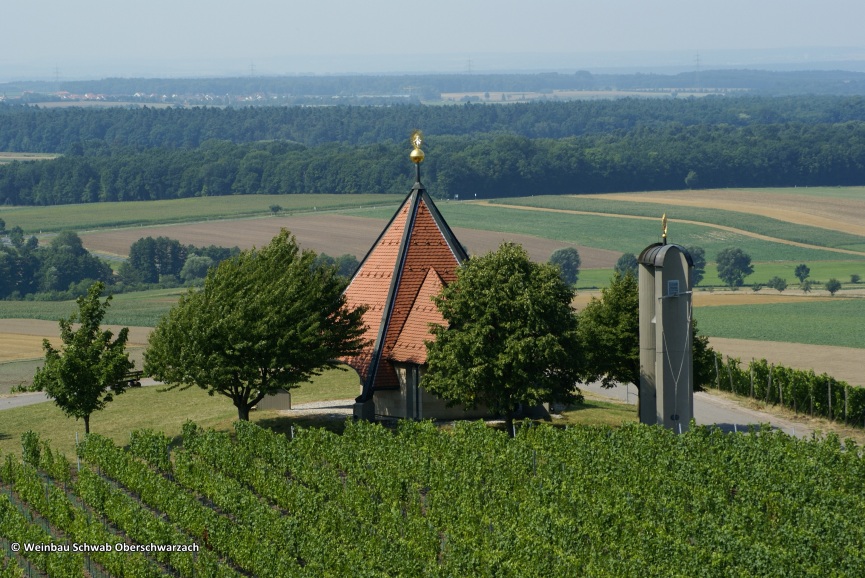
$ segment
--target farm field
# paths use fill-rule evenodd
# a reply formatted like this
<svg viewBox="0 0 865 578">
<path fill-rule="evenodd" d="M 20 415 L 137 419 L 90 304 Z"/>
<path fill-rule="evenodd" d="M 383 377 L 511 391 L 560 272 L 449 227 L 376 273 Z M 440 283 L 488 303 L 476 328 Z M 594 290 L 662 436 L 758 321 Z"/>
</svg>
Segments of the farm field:
<svg viewBox="0 0 865 578">
<path fill-rule="evenodd" d="M 167 236 L 186 244 L 201 245 L 238 246 L 242 249 L 265 245 L 283 228 L 290 230 L 303 247 L 334 256 L 349 253 L 361 260 L 372 246 L 386 223 L 383 219 L 337 214 L 308 214 L 300 216 L 280 216 L 267 218 L 204 222 L 87 233 L 81 235 L 84 245 L 90 250 L 109 254 L 126 255 L 131 244 L 143 237 Z M 497 232 L 462 227 L 454 229 L 458 239 L 475 255 L 496 249 L 505 239 L 522 244 L 533 259 L 546 261 L 555 249 L 576 245 L 553 241 L 540 236 L 521 234 L 504 234 Z M 575 246 L 580 252 L 584 268 L 612 268 L 620 255 L 617 251 L 580 246 Z M 395 210 L 394 206 L 382 210 L 390 216 Z"/>
<path fill-rule="evenodd" d="M 27 235 L 71 229 L 79 232 L 95 229 L 136 226 L 154 226 L 168 223 L 193 222 L 211 219 L 219 220 L 271 215 L 270 205 L 280 205 L 285 213 L 304 212 L 397 203 L 403 199 L 402 195 L 369 194 L 345 195 L 311 194 L 307 195 L 252 195 L 192 198 L 171 200 L 97 203 L 40 207 L 25 206 L 11 207 L 0 207 L 0 217 L 6 221 L 8 227 L 20 226 Z"/>
<path fill-rule="evenodd" d="M 795 224 L 839 231 L 865 237 L 865 187 L 838 188 L 808 187 L 790 189 L 756 189 L 742 190 L 736 189 L 673 191 L 650 193 L 623 193 L 592 195 L 598 199 L 607 199 L 620 203 L 648 203 L 686 207 L 694 207 L 763 215 L 768 218 Z"/>
<path fill-rule="evenodd" d="M 862 286 L 846 283 L 852 273 L 865 277 L 865 238 L 857 234 L 857 220 L 865 211 L 865 188 L 776 189 L 635 193 L 573 197 L 542 196 L 496 201 L 497 207 L 480 202 L 438 201 L 438 206 L 460 239 L 473 254 L 495 249 L 504 239 L 523 243 L 534 260 L 546 260 L 557 247 L 576 246 L 583 260 L 576 303 L 579 308 L 609 280 L 615 259 L 623 252 L 637 253 L 649 243 L 660 239 L 659 213 L 667 212 L 670 217 L 670 241 L 703 247 L 709 260 L 703 286 L 720 285 L 711 258 L 723 247 L 738 246 L 753 256 L 755 271 L 745 283 L 764 283 L 774 276 L 786 278 L 791 288 L 782 293 L 766 289 L 754 294 L 747 286 L 739 291 L 695 291 L 694 302 L 701 331 L 713 338 L 749 340 L 758 356 L 767 357 L 785 341 L 805 343 L 810 347 L 865 347 L 857 328 L 842 329 L 865 314 Z M 261 246 L 283 226 L 294 232 L 303 246 L 334 255 L 351 253 L 360 258 L 366 253 L 402 197 L 392 196 L 390 205 L 372 208 L 349 202 L 341 195 L 292 197 L 260 196 L 198 199 L 134 204 L 137 218 L 156 223 L 161 213 L 182 222 L 166 225 L 97 230 L 82 235 L 86 247 L 106 254 L 125 255 L 131 243 L 144 236 L 168 236 L 194 245 Z M 183 290 L 117 295 L 109 311 L 109 323 L 151 326 Z M 40 302 L 0 302 L 0 317 L 55 319 L 69 314 L 72 305 Z M 815 330 L 823 314 L 839 304 L 820 305 L 829 296 L 821 284 L 833 276 L 846 284 L 838 295 L 851 297 L 842 314 L 834 318 L 842 330 Z M 84 209 L 104 211 L 70 219 L 97 228 L 109 227 L 127 205 L 116 203 L 106 209 L 95 203 Z M 30 223 L 54 219 L 77 206 L 28 208 Z M 797 290 L 793 270 L 801 262 L 811 267 L 812 292 L 806 296 Z M 313 201 L 318 209 L 328 206 L 335 211 L 269 216 L 271 203 L 308 212 Z M 757 329 L 753 319 L 762 319 L 760 311 L 776 302 L 787 305 L 771 312 L 772 324 Z M 11 226 L 13 217 L 21 208 L 1 209 L 0 213 Z M 789 317 L 798 330 L 781 331 L 776 328 Z M 849 226 L 831 231 L 820 226 L 836 220 Z M 234 212 L 254 211 L 258 218 L 230 218 Z M 224 219 L 202 222 L 201 215 Z M 711 307 L 719 301 L 731 307 Z"/>
</svg>

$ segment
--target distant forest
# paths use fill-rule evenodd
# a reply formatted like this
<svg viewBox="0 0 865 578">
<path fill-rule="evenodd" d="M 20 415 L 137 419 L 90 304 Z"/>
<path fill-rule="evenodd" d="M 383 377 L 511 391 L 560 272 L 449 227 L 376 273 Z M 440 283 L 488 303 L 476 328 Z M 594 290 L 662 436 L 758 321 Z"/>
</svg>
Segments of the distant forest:
<svg viewBox="0 0 865 578">
<path fill-rule="evenodd" d="M 632 99 L 493 105 L 424 106 L 420 105 L 161 109 L 147 108 L 44 108 L 0 103 L 0 151 L 62 153 L 56 160 L 0 164 L 0 204 L 54 204 L 124 200 L 165 199 L 207 195 L 321 193 L 406 192 L 414 178 L 408 158 L 410 130 L 421 127 L 426 135 L 423 182 L 434 195 L 465 198 L 690 188 L 865 185 L 865 96 L 811 96 L 763 97 L 751 95 L 678 99 Z"/>
<path fill-rule="evenodd" d="M 742 90 L 761 95 L 782 96 L 801 94 L 865 95 L 865 73 L 839 70 L 779 71 L 728 69 L 684 72 L 677 74 L 604 74 L 579 71 L 572 73 L 496 74 L 361 75 L 273 76 L 222 78 L 110 78 L 99 80 L 65 81 L 28 81 L 0 84 L 0 93 L 17 95 L 29 102 L 59 100 L 55 93 L 62 91 L 79 94 L 92 93 L 106 95 L 110 100 L 127 98 L 134 95 L 143 100 L 182 102 L 198 95 L 210 95 L 222 102 L 233 101 L 222 97 L 253 94 L 265 96 L 258 104 L 310 104 L 333 98 L 360 101 L 374 96 L 377 102 L 393 102 L 396 95 L 401 100 L 438 100 L 442 93 L 479 92 L 524 92 L 551 93 L 556 90 L 596 90 L 695 91 L 706 90 L 715 91 Z"/>
</svg>

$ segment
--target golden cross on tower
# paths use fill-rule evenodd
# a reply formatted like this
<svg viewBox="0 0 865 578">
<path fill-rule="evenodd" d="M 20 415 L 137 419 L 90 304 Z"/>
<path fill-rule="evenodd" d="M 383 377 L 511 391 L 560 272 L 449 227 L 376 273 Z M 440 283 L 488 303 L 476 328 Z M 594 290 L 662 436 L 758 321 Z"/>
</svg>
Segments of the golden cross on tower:
<svg viewBox="0 0 865 578">
<path fill-rule="evenodd" d="M 662 217 L 662 228 L 663 230 L 662 235 L 663 243 L 666 244 L 667 234 L 667 220 L 666 213 L 664 213 Z"/>
</svg>

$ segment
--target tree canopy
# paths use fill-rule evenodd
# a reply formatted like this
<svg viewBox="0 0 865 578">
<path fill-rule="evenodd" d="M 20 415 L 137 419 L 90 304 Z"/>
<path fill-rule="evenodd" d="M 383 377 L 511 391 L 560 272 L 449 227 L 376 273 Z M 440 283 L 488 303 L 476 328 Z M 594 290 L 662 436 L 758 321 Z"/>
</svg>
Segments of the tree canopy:
<svg viewBox="0 0 865 578">
<path fill-rule="evenodd" d="M 640 378 L 639 307 L 639 293 L 637 277 L 630 272 L 622 273 L 616 272 L 608 287 L 604 288 L 600 298 L 595 298 L 579 313 L 579 343 L 585 359 L 581 372 L 581 381 L 585 383 L 600 381 L 604 388 L 613 387 L 620 383 L 629 383 L 639 388 Z M 699 334 L 696 320 L 692 320 L 693 385 L 695 390 L 709 383 L 714 376 L 714 353 L 709 345 L 707 337 Z"/>
<path fill-rule="evenodd" d="M 705 251 L 702 247 L 696 246 L 690 246 L 685 249 L 692 258 L 693 266 L 691 273 L 691 282 L 694 287 L 700 283 L 704 277 L 706 264 Z"/>
<path fill-rule="evenodd" d="M 576 385 L 581 356 L 576 337 L 577 320 L 570 305 L 574 290 L 560 278 L 558 269 L 547 264 L 532 263 L 524 249 L 514 243 L 504 243 L 497 251 L 469 259 L 457 271 L 457 278 L 434 299 L 448 325 L 433 327 L 434 341 L 428 343 L 428 369 L 423 378 L 423 388 L 453 403 L 472 408 L 483 406 L 511 421 L 521 406 L 529 406 L 548 401 L 567 403 L 580 399 Z"/>
<path fill-rule="evenodd" d="M 100 326 L 111 298 L 99 301 L 105 284 L 97 282 L 92 285 L 87 294 L 77 300 L 78 310 L 68 318 L 59 320 L 62 349 L 55 349 L 47 339 L 43 341 L 45 365 L 37 370 L 33 382 L 33 389 L 46 392 L 67 416 L 84 419 L 85 433 L 89 433 L 90 415 L 95 411 L 101 410 L 117 394 L 122 393 L 128 384 L 122 378 L 135 365 L 129 359 L 125 348 L 128 337 L 128 329 L 123 327 L 115 339 L 111 330 L 102 330 Z M 74 329 L 73 324 L 80 324 Z"/>
<path fill-rule="evenodd" d="M 614 267 L 614 272 L 623 275 L 629 272 L 635 276 L 637 275 L 638 265 L 637 257 L 632 253 L 623 253 L 618 259 Z"/>
<path fill-rule="evenodd" d="M 751 262 L 751 257 L 741 249 L 730 247 L 720 251 L 716 258 L 718 277 L 731 288 L 737 288 L 742 286 L 744 282 L 744 278 L 754 272 Z"/>
<path fill-rule="evenodd" d="M 561 277 L 564 282 L 570 285 L 576 285 L 579 275 L 581 264 L 581 259 L 578 250 L 572 247 L 566 247 L 553 252 L 549 260 L 549 263 L 559 268 Z"/>
<path fill-rule="evenodd" d="M 585 360 L 580 373 L 581 381 L 585 383 L 600 381 L 603 387 L 609 388 L 619 383 L 629 383 L 639 387 L 640 376 L 639 327 L 639 299 L 637 277 L 629 268 L 624 273 L 616 271 L 608 287 L 602 289 L 600 298 L 593 298 L 579 314 L 579 341 Z"/>
<path fill-rule="evenodd" d="M 145 372 L 173 387 L 198 387 L 230 398 L 238 410 L 238 419 L 248 420 L 250 409 L 267 395 L 297 387 L 326 368 L 337 366 L 336 358 L 359 353 L 363 344 L 362 308 L 348 310 L 343 294 L 345 282 L 332 267 L 314 267 L 315 252 L 300 250 L 294 237 L 285 229 L 265 248 L 245 252 L 224 261 L 209 271 L 201 290 L 189 290 L 157 325 L 151 335 L 145 355 Z"/>
</svg>

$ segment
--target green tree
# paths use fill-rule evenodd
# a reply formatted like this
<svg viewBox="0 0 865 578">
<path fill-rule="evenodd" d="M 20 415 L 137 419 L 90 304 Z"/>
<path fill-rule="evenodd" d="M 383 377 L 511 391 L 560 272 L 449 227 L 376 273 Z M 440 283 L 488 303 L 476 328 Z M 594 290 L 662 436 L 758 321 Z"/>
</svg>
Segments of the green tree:
<svg viewBox="0 0 865 578">
<path fill-rule="evenodd" d="M 810 274 L 810 268 L 805 264 L 800 264 L 795 267 L 794 273 L 795 277 L 803 284 Z"/>
<path fill-rule="evenodd" d="M 350 279 L 359 267 L 359 262 L 355 256 L 347 253 L 336 258 L 334 263 L 337 268 L 337 273 L 341 276 Z"/>
<path fill-rule="evenodd" d="M 157 325 L 151 335 L 145 355 L 145 371 L 174 388 L 198 387 L 230 398 L 237 409 L 239 420 L 249 420 L 249 410 L 268 394 L 297 387 L 326 368 L 338 366 L 337 357 L 358 354 L 364 344 L 363 308 L 348 310 L 343 293 L 345 281 L 336 274 L 334 268 L 312 266 L 316 257 L 313 251 L 301 251 L 292 235 L 283 229 L 266 247 L 241 253 L 210 269 L 201 291 L 189 290 Z"/>
<path fill-rule="evenodd" d="M 557 267 L 560 271 L 560 275 L 563 281 L 572 286 L 577 283 L 581 265 L 581 260 L 578 250 L 572 247 L 567 247 L 554 251 L 549 260 L 550 264 Z"/>
<path fill-rule="evenodd" d="M 209 269 L 214 263 L 213 259 L 206 256 L 190 255 L 186 260 L 180 272 L 180 277 L 183 281 L 188 282 L 205 278 Z"/>
<path fill-rule="evenodd" d="M 787 284 L 786 280 L 777 276 L 775 276 L 768 281 L 767 280 L 766 286 L 773 289 L 777 290 L 779 292 L 783 292 L 787 288 Z"/>
<path fill-rule="evenodd" d="M 825 289 L 833 296 L 837 291 L 841 289 L 842 285 L 840 281 L 834 278 L 832 278 L 827 281 L 825 285 Z"/>
<path fill-rule="evenodd" d="M 696 171 L 690 170 L 687 175 L 684 182 L 689 189 L 694 189 L 699 184 L 699 179 L 698 175 Z"/>
<path fill-rule="evenodd" d="M 862 277 L 858 274 L 851 274 L 850 279 L 850 283 L 853 284 L 857 284 L 860 282 L 861 278 Z"/>
<path fill-rule="evenodd" d="M 742 286 L 745 277 L 753 273 L 753 267 L 751 264 L 751 257 L 741 249 L 730 247 L 724 249 L 718 253 L 716 260 L 718 276 L 725 284 L 734 289 Z"/>
<path fill-rule="evenodd" d="M 433 326 L 434 341 L 428 343 L 428 369 L 423 379 L 424 388 L 456 405 L 472 408 L 485 405 L 493 412 L 505 416 L 510 425 L 520 406 L 529 406 L 544 402 L 572 403 L 580 399 L 576 385 L 581 356 L 577 341 L 577 319 L 570 305 L 574 290 L 560 278 L 559 270 L 551 265 L 532 263 L 522 246 L 505 242 L 497 251 L 468 260 L 457 271 L 457 278 L 434 299 L 448 326 Z"/>
<path fill-rule="evenodd" d="M 581 382 L 588 383 L 600 381 L 604 388 L 614 387 L 618 383 L 631 383 L 639 388 L 640 376 L 639 328 L 639 299 L 637 277 L 629 270 L 623 273 L 616 271 L 609 286 L 603 289 L 600 298 L 594 297 L 580 313 L 578 330 L 579 342 L 585 361 L 580 374 Z"/>
<path fill-rule="evenodd" d="M 86 296 L 77 299 L 78 310 L 68 318 L 59 320 L 62 349 L 56 350 L 47 339 L 43 341 L 45 364 L 36 371 L 32 389 L 46 392 L 67 416 L 84 419 L 85 433 L 90 433 L 90 417 L 93 412 L 100 410 L 113 399 L 113 395 L 121 393 L 127 388 L 123 376 L 135 365 L 129 359 L 125 348 L 128 337 L 128 328 L 123 328 L 114 339 L 111 331 L 99 328 L 112 296 L 99 301 L 105 284 L 98 282 L 91 286 Z"/>
<path fill-rule="evenodd" d="M 624 275 L 630 271 L 636 277 L 638 269 L 638 264 L 637 257 L 632 253 L 625 253 L 618 259 L 613 271 L 620 275 Z"/>
<path fill-rule="evenodd" d="M 23 247 L 25 240 L 23 231 L 20 226 L 16 226 L 8 231 L 8 236 L 11 242 L 14 247 L 19 249 Z"/>
<path fill-rule="evenodd" d="M 705 251 L 702 247 L 694 246 L 686 247 L 686 250 L 691 257 L 693 264 L 693 268 L 691 271 L 691 280 L 692 286 L 696 286 L 703 280 L 705 273 L 706 260 L 705 255 Z"/>
<path fill-rule="evenodd" d="M 631 273 L 616 273 L 608 287 L 602 290 L 601 298 L 593 298 L 579 315 L 578 333 L 580 346 L 585 360 L 581 373 L 581 382 L 586 383 L 600 381 L 603 388 L 609 388 L 621 383 L 629 383 L 639 388 L 640 382 L 639 295 L 637 278 Z M 714 352 L 709 345 L 707 337 L 699 334 L 696 321 L 692 319 L 692 351 L 694 388 L 698 389 L 709 383 L 714 376 Z"/>
<path fill-rule="evenodd" d="M 60 233 L 52 239 L 48 246 L 38 250 L 41 263 L 40 273 L 42 277 L 41 282 L 41 289 L 45 291 L 65 291 L 70 289 L 70 285 L 79 283 L 84 280 L 97 281 L 108 283 L 113 283 L 113 273 L 110 266 L 94 256 L 85 249 L 79 236 L 74 231 L 65 231 Z"/>
</svg>

